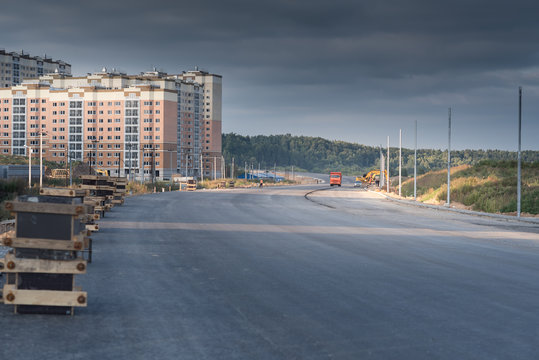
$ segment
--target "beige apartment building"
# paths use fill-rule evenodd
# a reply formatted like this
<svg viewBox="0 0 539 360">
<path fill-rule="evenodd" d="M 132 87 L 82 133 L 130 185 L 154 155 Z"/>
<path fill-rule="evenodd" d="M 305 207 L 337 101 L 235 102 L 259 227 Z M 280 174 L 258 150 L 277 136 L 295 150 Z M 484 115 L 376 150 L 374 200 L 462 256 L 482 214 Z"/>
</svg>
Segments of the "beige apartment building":
<svg viewBox="0 0 539 360">
<path fill-rule="evenodd" d="M 204 170 L 204 176 L 215 176 L 220 177 L 224 168 L 222 160 L 222 76 L 207 73 L 196 69 L 176 76 L 185 81 L 201 84 L 203 88 L 198 100 L 202 105 L 200 123 L 202 129 L 201 136 L 201 140 L 202 157 Z M 215 173 L 211 172 L 215 167 Z"/>
<path fill-rule="evenodd" d="M 213 85 L 209 85 L 210 92 L 205 95 L 206 85 L 188 77 L 184 73 L 180 75 L 170 75 L 155 71 L 133 76 L 103 69 L 103 71 L 82 77 L 73 77 L 67 74 L 54 73 L 42 76 L 37 79 L 27 79 L 20 85 L 0 88 L 0 152 L 6 154 L 27 155 L 28 148 L 32 148 L 32 155 L 40 155 L 40 137 L 44 159 L 65 163 L 74 160 L 87 162 L 100 169 L 108 170 L 111 175 L 126 175 L 133 179 L 168 179 L 174 174 L 199 177 L 221 176 L 220 168 L 221 147 L 221 91 L 214 91 Z M 219 134 L 211 130 L 214 119 L 210 117 L 203 119 L 207 112 L 204 103 L 218 104 L 219 110 L 212 110 L 219 115 Z M 219 84 L 222 76 L 203 73 Z M 205 96 L 210 96 L 205 103 L 200 100 Z"/>
<path fill-rule="evenodd" d="M 45 74 L 52 73 L 71 74 L 71 65 L 61 60 L 52 60 L 52 58 L 35 56 L 31 56 L 22 52 L 7 52 L 3 49 L 0 49 L 0 87 L 7 87 L 19 84 L 26 78 L 37 78 Z"/>
</svg>

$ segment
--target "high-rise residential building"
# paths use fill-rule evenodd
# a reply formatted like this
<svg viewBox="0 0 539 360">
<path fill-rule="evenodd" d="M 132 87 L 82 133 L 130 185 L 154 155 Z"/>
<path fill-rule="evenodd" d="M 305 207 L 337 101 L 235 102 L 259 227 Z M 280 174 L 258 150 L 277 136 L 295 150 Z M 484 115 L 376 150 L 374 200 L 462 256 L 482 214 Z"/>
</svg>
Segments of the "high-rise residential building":
<svg viewBox="0 0 539 360">
<path fill-rule="evenodd" d="M 3 49 L 0 49 L 0 87 L 6 87 L 19 84 L 26 78 L 37 78 L 46 74 L 50 73 L 71 74 L 71 65 L 61 60 L 53 60 L 47 57 L 31 56 L 21 51 L 20 53 L 14 52 L 7 52 Z"/>
<path fill-rule="evenodd" d="M 184 75 L 170 75 L 156 71 L 148 72 L 133 76 L 103 69 L 103 71 L 82 77 L 73 77 L 67 74 L 54 73 L 42 76 L 38 79 L 26 79 L 22 84 L 0 89 L 0 152 L 6 154 L 25 155 L 29 146 L 34 154 L 39 154 L 39 138 L 42 133 L 43 157 L 48 160 L 62 162 L 73 160 L 88 162 L 95 167 L 109 171 L 111 175 L 126 175 L 136 179 L 148 178 L 168 179 L 173 174 L 209 178 L 221 176 L 221 76 L 205 74 L 219 80 L 219 87 L 210 82 L 202 83 Z M 213 126 L 213 113 L 218 117 L 218 126 Z"/>
<path fill-rule="evenodd" d="M 202 102 L 202 113 L 200 119 L 200 125 L 202 129 L 200 141 L 200 145 L 204 170 L 204 176 L 214 176 L 216 172 L 220 178 L 221 171 L 224 170 L 222 158 L 222 76 L 199 70 L 196 67 L 195 70 L 182 73 L 176 76 L 185 81 L 189 81 L 203 85 L 202 92 L 195 101 Z M 215 170 L 213 174 L 211 169 Z"/>
</svg>

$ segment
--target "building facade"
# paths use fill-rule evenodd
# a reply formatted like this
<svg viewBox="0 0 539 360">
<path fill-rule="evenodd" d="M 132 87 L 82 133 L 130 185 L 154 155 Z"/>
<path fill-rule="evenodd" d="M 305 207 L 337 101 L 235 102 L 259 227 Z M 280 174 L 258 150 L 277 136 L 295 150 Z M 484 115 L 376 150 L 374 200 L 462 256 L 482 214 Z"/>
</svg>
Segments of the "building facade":
<svg viewBox="0 0 539 360">
<path fill-rule="evenodd" d="M 214 134 L 203 119 L 206 108 L 201 100 L 205 93 L 205 85 L 176 75 L 170 75 L 154 71 L 133 76 L 104 70 L 84 77 L 73 77 L 67 74 L 56 73 L 42 76 L 38 79 L 28 79 L 19 85 L 0 88 L 0 152 L 4 154 L 27 155 L 28 147 L 32 148 L 32 154 L 38 154 L 41 146 L 44 159 L 60 162 L 67 162 L 72 160 L 88 162 L 97 168 L 108 170 L 111 175 L 126 175 L 134 179 L 167 179 L 178 173 L 187 176 L 221 177 L 221 173 L 214 161 L 209 168 L 201 167 L 210 149 L 217 159 L 222 150 L 210 145 L 221 141 L 221 134 Z M 214 102 L 221 104 L 220 99 Z M 211 75 L 220 79 L 219 75 Z"/>
<path fill-rule="evenodd" d="M 224 161 L 222 155 L 222 76 L 195 69 L 196 70 L 186 72 L 176 76 L 184 81 L 191 82 L 202 85 L 202 91 L 194 101 L 201 104 L 200 124 L 201 130 L 199 142 L 201 151 L 200 159 L 204 171 L 203 176 L 220 178 L 224 169 Z"/>
<path fill-rule="evenodd" d="M 30 78 L 38 78 L 46 74 L 50 73 L 71 74 L 71 65 L 61 60 L 53 60 L 45 56 L 43 58 L 36 56 L 31 56 L 21 51 L 21 53 L 13 52 L 7 52 L 0 48 L 0 87 L 8 87 L 22 83 L 23 79 Z"/>
</svg>

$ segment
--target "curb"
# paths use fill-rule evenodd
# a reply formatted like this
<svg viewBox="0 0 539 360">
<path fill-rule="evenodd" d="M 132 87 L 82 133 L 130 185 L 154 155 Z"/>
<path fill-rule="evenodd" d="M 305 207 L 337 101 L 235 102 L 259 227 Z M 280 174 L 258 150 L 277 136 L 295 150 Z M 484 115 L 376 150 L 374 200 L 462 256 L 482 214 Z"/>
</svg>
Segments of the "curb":
<svg viewBox="0 0 539 360">
<path fill-rule="evenodd" d="M 504 220 L 522 222 L 539 225 L 539 217 L 538 219 L 522 217 L 518 218 L 514 216 L 488 213 L 469 210 L 462 209 L 458 209 L 449 207 L 427 204 L 421 203 L 411 200 L 397 199 L 382 193 L 370 190 L 366 190 L 371 193 L 377 194 L 391 201 L 408 205 L 439 210 L 447 211 L 469 215 L 487 217 Z"/>
</svg>

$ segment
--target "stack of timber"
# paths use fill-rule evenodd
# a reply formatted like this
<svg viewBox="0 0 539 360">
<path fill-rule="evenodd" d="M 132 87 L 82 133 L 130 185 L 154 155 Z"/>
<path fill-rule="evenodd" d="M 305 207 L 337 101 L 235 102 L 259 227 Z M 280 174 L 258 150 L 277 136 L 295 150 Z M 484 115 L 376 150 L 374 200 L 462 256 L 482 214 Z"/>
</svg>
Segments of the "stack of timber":
<svg viewBox="0 0 539 360">
<path fill-rule="evenodd" d="M 126 189 L 128 182 L 127 178 L 123 177 L 119 177 L 115 178 L 111 178 L 113 185 L 115 189 L 113 193 L 113 198 L 112 203 L 115 205 L 122 205 L 124 202 L 124 198 L 126 193 Z"/>
<path fill-rule="evenodd" d="M 90 175 L 81 175 L 80 177 L 82 184 L 78 186 L 82 189 L 89 191 L 89 195 L 87 198 L 98 203 L 95 208 L 101 217 L 104 217 L 106 211 L 111 210 L 113 206 L 112 201 L 115 188 L 112 182 L 108 176 Z"/>
<path fill-rule="evenodd" d="M 2 299 L 5 304 L 14 306 L 15 313 L 61 314 L 74 314 L 74 307 L 87 307 L 87 293 L 75 286 L 75 275 L 85 274 L 89 260 L 84 260 L 84 253 L 91 257 L 91 239 L 87 238 L 88 233 L 82 220 L 86 217 L 86 209 L 80 196 L 44 195 L 40 196 L 20 196 L 14 201 L 6 203 L 6 208 L 15 215 L 15 230 L 2 235 L 0 244 L 12 248 L 0 261 L 0 270 L 7 275 L 2 294 Z"/>
<path fill-rule="evenodd" d="M 197 180 L 191 179 L 187 181 L 187 191 L 195 191 L 197 186 L 196 181 Z"/>
<path fill-rule="evenodd" d="M 100 219 L 100 215 L 97 213 L 95 211 L 96 202 L 92 200 L 86 200 L 89 194 L 88 190 L 81 189 L 63 188 L 42 188 L 40 191 L 40 195 L 50 196 L 69 197 L 74 197 L 79 198 L 86 208 L 86 216 L 81 218 L 81 220 L 85 225 L 87 230 L 94 231 L 98 231 L 99 229 L 98 224 L 95 222 Z"/>
</svg>

